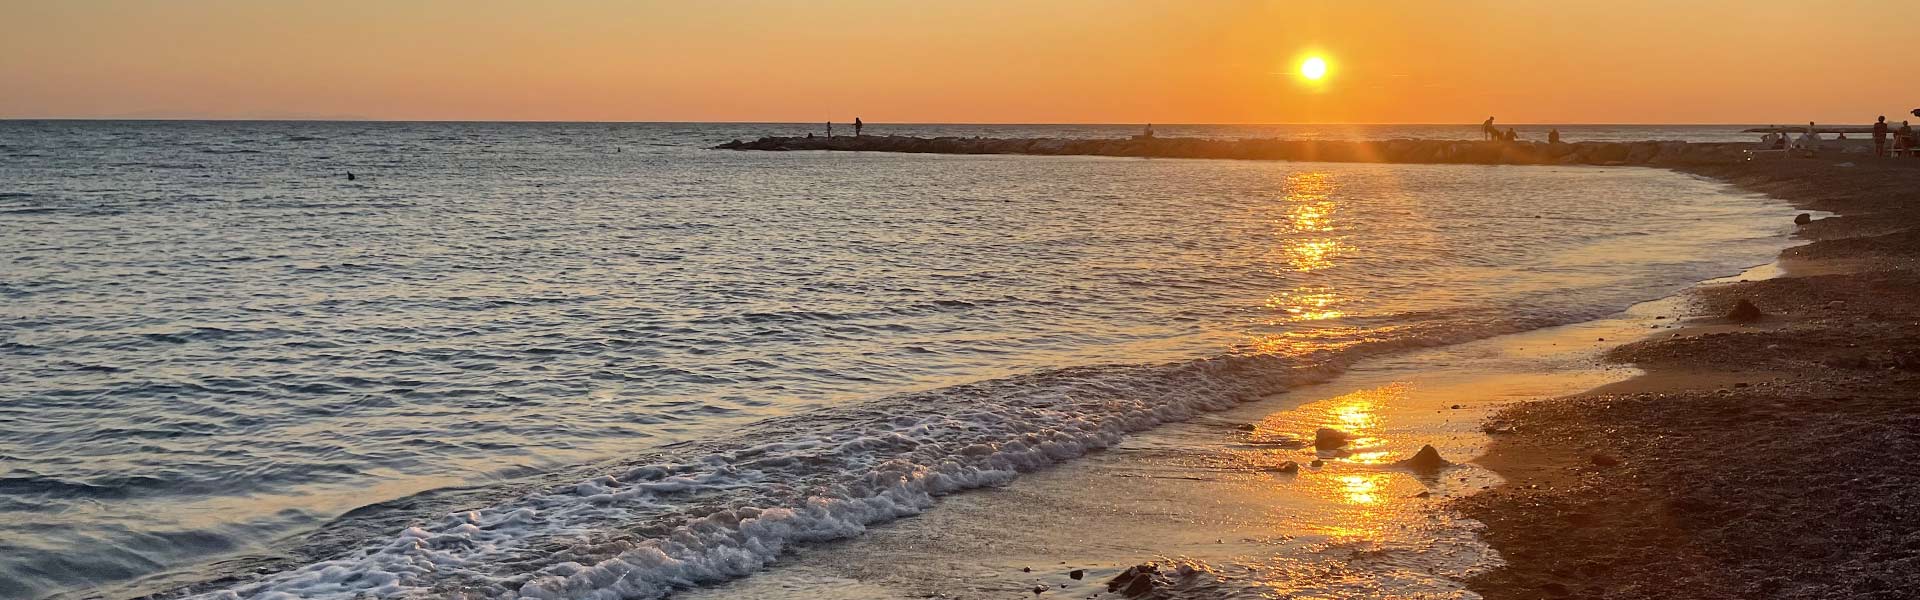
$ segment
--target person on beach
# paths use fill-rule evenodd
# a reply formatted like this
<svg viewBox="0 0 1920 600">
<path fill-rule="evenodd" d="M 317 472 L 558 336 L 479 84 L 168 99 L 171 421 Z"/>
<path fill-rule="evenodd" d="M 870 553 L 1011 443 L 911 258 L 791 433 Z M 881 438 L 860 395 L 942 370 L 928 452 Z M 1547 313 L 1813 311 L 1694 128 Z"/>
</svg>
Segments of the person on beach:
<svg viewBox="0 0 1920 600">
<path fill-rule="evenodd" d="M 1876 157 L 1883 157 L 1887 156 L 1887 149 L 1886 145 L 1889 128 L 1884 115 L 1881 115 L 1873 126 L 1872 136 Z"/>
<path fill-rule="evenodd" d="M 1503 137 L 1503 141 L 1508 142 L 1514 142 L 1518 140 L 1518 133 L 1512 128 L 1508 128 Z"/>
<path fill-rule="evenodd" d="M 1801 149 L 1809 151 L 1816 150 L 1821 139 L 1817 130 L 1814 122 L 1809 122 L 1803 134 L 1798 141 L 1798 145 Z"/>
<path fill-rule="evenodd" d="M 856 138 L 857 137 L 861 136 L 862 128 L 863 130 L 864 125 L 863 121 L 857 116 L 854 122 L 855 134 Z"/>
<path fill-rule="evenodd" d="M 1558 128 L 1551 128 L 1548 134 L 1548 144 L 1557 144 L 1561 143 L 1561 136 L 1557 129 Z"/>
<path fill-rule="evenodd" d="M 832 122 L 828 121 L 826 124 L 826 137 L 831 138 L 833 134 L 832 131 Z"/>
<path fill-rule="evenodd" d="M 1900 128 L 1896 129 L 1896 147 L 1905 149 L 1910 157 L 1916 155 L 1915 149 L 1920 149 L 1920 140 L 1916 140 L 1914 131 L 1907 121 L 1902 120 Z"/>
<path fill-rule="evenodd" d="M 1499 139 L 1500 135 L 1499 131 L 1494 125 L 1494 117 L 1490 116 L 1483 122 L 1483 139 L 1490 141 Z"/>
</svg>

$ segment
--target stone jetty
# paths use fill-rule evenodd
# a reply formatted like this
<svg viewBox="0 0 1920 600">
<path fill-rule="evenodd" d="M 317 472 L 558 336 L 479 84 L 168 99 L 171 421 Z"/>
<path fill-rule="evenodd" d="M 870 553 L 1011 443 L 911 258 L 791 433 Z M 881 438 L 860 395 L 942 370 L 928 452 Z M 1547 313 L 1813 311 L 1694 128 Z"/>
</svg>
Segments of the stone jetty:
<svg viewBox="0 0 1920 600">
<path fill-rule="evenodd" d="M 774 151 L 848 151 L 955 154 L 1085 155 L 1096 156 L 1403 163 L 1552 165 L 1653 165 L 1721 164 L 1742 161 L 1753 143 L 1692 143 L 1679 141 L 1587 142 L 1563 143 L 1404 139 L 1377 141 L 1311 141 L 1268 139 L 1149 138 L 1112 139 L 869 136 L 765 137 L 752 141 L 734 140 L 715 149 Z"/>
</svg>

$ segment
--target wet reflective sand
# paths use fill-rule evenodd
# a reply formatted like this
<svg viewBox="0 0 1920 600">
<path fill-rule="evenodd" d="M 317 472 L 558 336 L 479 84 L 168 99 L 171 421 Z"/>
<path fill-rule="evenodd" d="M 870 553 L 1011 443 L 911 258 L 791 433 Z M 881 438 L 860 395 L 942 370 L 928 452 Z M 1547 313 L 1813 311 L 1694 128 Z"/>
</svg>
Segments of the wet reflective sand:
<svg viewBox="0 0 1920 600">
<path fill-rule="evenodd" d="M 1041 585 L 1067 598 L 1106 597 L 1103 582 L 1127 567 L 1153 559 L 1192 565 L 1202 572 L 1181 589 L 1182 598 L 1473 598 L 1457 581 L 1497 564 L 1498 557 L 1472 537 L 1477 525 L 1438 508 L 1446 498 L 1477 491 L 1500 480 L 1469 462 L 1488 442 L 1478 425 L 1498 405 L 1573 393 L 1625 379 L 1635 371 L 1597 363 L 1598 352 L 1668 324 L 1677 306 L 1665 301 L 1643 304 L 1618 317 L 1369 361 L 1334 380 L 1237 409 L 1146 433 L 1075 464 L 1023 477 L 1007 487 L 947 498 L 936 511 L 874 529 L 864 538 L 801 551 L 796 558 L 756 577 L 685 596 L 704 600 L 748 595 L 767 598 L 901 598 L 935 594 L 957 598 L 1006 598 Z M 1457 465 L 1427 475 L 1394 465 L 1429 443 Z M 1314 431 L 1335 428 L 1353 435 L 1350 444 L 1330 451 L 1313 448 Z M 1087 569 L 1081 581 L 1066 576 L 1072 569 Z M 1295 473 L 1282 471 L 1289 460 L 1300 467 Z"/>
</svg>

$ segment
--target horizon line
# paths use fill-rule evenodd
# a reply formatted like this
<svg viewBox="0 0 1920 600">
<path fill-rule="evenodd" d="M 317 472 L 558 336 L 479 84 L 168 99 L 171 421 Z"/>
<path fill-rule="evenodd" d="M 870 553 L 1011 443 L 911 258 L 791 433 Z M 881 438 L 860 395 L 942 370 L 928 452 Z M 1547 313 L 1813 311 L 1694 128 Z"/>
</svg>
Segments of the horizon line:
<svg viewBox="0 0 1920 600">
<path fill-rule="evenodd" d="M 488 119 L 274 118 L 164 117 L 0 117 L 0 122 L 45 121 L 144 122 L 363 123 L 515 123 L 538 124 L 636 124 L 735 125 L 818 125 L 831 122 L 851 124 L 853 121 L 789 121 L 593 120 Z M 866 121 L 865 126 L 937 125 L 986 126 L 1139 126 L 1151 124 L 1157 126 L 1478 126 L 1480 122 L 1245 122 L 1241 123 L 1167 122 L 992 122 L 980 121 Z M 1569 122 L 1508 122 L 1513 125 L 1643 126 L 1746 126 L 1798 122 L 1794 121 L 1764 122 Z"/>
</svg>

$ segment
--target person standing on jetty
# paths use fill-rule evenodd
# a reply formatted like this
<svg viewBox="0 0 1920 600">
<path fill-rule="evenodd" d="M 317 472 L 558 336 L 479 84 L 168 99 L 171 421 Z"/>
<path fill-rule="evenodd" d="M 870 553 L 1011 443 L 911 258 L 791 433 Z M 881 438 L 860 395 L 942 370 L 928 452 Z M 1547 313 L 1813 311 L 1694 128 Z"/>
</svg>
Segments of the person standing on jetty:
<svg viewBox="0 0 1920 600">
<path fill-rule="evenodd" d="M 863 130 L 864 125 L 863 121 L 857 116 L 854 122 L 855 134 L 856 138 L 857 137 L 861 136 L 862 128 Z"/>
<path fill-rule="evenodd" d="M 1874 125 L 1872 131 L 1872 136 L 1876 157 L 1887 157 L 1887 139 L 1889 128 L 1884 115 L 1881 115 Z"/>
<path fill-rule="evenodd" d="M 1561 136 L 1557 129 L 1552 127 L 1548 133 L 1548 144 L 1557 144 L 1561 143 Z"/>
<path fill-rule="evenodd" d="M 1498 140 L 1501 136 L 1500 132 L 1494 125 L 1494 117 L 1490 116 L 1483 122 L 1483 129 L 1484 139 L 1489 141 Z"/>
</svg>

